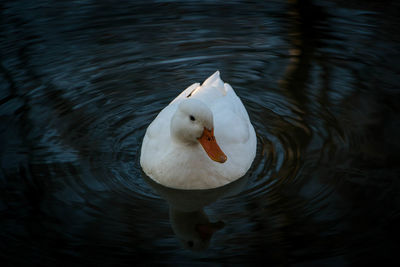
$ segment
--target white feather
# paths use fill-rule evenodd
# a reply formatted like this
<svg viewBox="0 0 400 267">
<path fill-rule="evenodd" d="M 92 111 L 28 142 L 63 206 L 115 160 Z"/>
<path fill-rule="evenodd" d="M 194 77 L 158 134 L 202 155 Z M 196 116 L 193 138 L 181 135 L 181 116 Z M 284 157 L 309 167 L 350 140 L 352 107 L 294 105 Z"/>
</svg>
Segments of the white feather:
<svg viewBox="0 0 400 267">
<path fill-rule="evenodd" d="M 218 70 L 201 85 L 196 83 L 187 88 L 166 107 L 162 110 L 149 126 L 144 137 L 141 150 L 140 163 L 144 171 L 150 178 L 164 186 L 181 189 L 207 189 L 219 187 L 236 180 L 244 175 L 250 167 L 255 157 L 257 142 L 255 132 L 245 108 L 230 85 L 221 81 Z M 174 133 L 175 129 L 171 129 L 171 120 L 178 111 L 179 104 L 188 99 L 196 99 L 205 104 L 212 113 L 215 137 L 218 144 L 227 157 L 227 162 L 219 163 L 210 159 L 200 144 L 191 145 L 173 140 L 170 132 Z M 194 103 L 192 112 L 202 113 Z M 187 130 L 190 131 L 190 125 Z"/>
</svg>

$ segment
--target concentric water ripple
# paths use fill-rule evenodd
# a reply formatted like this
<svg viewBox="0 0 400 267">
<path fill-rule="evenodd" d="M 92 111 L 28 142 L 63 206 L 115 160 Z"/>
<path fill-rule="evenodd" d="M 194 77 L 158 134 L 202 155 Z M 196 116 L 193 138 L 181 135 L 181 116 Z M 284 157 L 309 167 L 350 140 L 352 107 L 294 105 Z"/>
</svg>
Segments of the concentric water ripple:
<svg viewBox="0 0 400 267">
<path fill-rule="evenodd" d="M 128 1 L 117 4 L 111 1 L 12 1 L 1 4 L 0 43 L 0 217 L 0 257 L 5 264 L 49 266 L 61 264 L 130 266 L 144 264 L 196 265 L 206 263 L 220 265 L 262 263 L 266 265 L 363 265 L 392 259 L 397 249 L 400 199 L 399 162 L 398 54 L 398 4 L 348 3 L 341 1 L 298 1 L 257 3 L 206 1 L 201 5 L 190 1 Z M 247 109 L 257 134 L 257 155 L 249 172 L 235 183 L 216 190 L 178 192 L 160 187 L 149 180 L 141 170 L 139 162 L 141 143 L 147 127 L 162 109 L 184 89 L 195 82 L 200 82 L 219 69 L 222 79 L 231 84 Z M 187 239 L 181 232 L 196 219 L 215 223 L 218 229 L 206 243 Z"/>
</svg>

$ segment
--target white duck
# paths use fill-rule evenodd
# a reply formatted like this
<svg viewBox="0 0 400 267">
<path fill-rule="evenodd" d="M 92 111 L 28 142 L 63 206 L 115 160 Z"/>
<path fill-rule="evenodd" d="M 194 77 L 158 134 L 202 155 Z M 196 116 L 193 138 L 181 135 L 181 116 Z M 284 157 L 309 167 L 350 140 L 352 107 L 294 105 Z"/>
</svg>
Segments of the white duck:
<svg viewBox="0 0 400 267">
<path fill-rule="evenodd" d="M 257 142 L 255 132 L 246 110 L 230 85 L 220 79 L 219 71 L 217 71 L 202 84 L 196 83 L 190 86 L 171 102 L 168 106 L 163 109 L 149 126 L 144 137 L 141 150 L 140 163 L 145 173 L 153 180 L 165 186 L 178 189 L 209 189 L 222 186 L 240 178 L 248 171 L 255 157 Z"/>
</svg>

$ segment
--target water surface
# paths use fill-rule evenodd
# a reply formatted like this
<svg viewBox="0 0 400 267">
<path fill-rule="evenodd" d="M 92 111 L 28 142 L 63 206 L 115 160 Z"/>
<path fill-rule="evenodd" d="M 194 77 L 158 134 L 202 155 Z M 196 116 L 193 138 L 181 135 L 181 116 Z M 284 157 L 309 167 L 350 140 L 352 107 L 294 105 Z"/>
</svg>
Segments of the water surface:
<svg viewBox="0 0 400 267">
<path fill-rule="evenodd" d="M 400 134 L 399 89 L 399 5 L 377 1 L 271 1 L 255 4 L 244 1 L 206 1 L 201 5 L 185 1 L 43 1 L 8 1 L 0 4 L 0 148 L 0 256 L 5 263 L 44 266 L 53 266 L 60 263 L 103 266 L 109 265 L 132 266 L 143 263 L 194 264 L 249 264 L 262 260 L 265 265 L 323 265 L 333 266 L 388 262 L 397 255 L 400 221 L 399 138 Z M 200 82 L 219 69 L 223 80 L 230 83 L 244 103 L 257 133 L 258 145 L 255 162 L 239 188 L 206 204 L 204 213 L 211 222 L 223 222 L 224 226 L 214 233 L 208 245 L 201 251 L 193 251 L 180 241 L 170 217 L 170 206 L 164 195 L 145 179 L 139 164 L 140 146 L 147 126 L 165 105 L 192 83 Z"/>
</svg>

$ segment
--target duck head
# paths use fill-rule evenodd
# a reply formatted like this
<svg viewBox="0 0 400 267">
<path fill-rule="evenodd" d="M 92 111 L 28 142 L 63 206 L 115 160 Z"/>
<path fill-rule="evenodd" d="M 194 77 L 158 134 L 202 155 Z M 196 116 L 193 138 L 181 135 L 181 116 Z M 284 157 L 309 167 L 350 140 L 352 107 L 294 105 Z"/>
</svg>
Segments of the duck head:
<svg viewBox="0 0 400 267">
<path fill-rule="evenodd" d="M 190 145 L 196 145 L 200 144 L 210 158 L 216 162 L 223 163 L 228 159 L 217 143 L 214 133 L 213 116 L 212 112 L 202 101 L 195 99 L 186 99 L 179 104 L 177 109 L 172 118 L 170 127 L 171 131 L 171 136 L 178 142 Z"/>
</svg>

